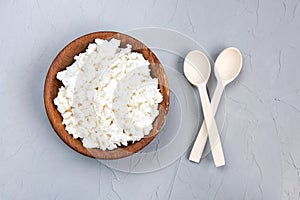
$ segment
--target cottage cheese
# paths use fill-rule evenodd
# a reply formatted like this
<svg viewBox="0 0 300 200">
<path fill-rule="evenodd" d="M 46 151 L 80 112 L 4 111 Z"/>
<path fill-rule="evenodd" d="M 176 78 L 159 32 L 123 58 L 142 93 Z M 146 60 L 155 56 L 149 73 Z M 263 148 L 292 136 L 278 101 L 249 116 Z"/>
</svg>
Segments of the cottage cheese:
<svg viewBox="0 0 300 200">
<path fill-rule="evenodd" d="M 89 45 L 85 52 L 74 57 L 75 62 L 64 71 L 58 72 L 57 77 L 64 85 L 59 89 L 58 96 L 54 99 L 54 103 L 62 116 L 65 129 L 75 138 L 81 138 L 84 146 L 88 148 L 99 148 L 103 150 L 111 150 L 123 145 L 127 146 L 129 141 L 137 141 L 149 134 L 152 128 L 152 124 L 154 120 L 158 115 L 158 105 L 162 100 L 162 96 L 158 88 L 158 80 L 150 76 L 149 62 L 139 53 L 131 52 L 131 45 L 127 45 L 127 48 L 120 48 L 120 41 L 115 39 L 109 41 L 98 39 Z"/>
</svg>

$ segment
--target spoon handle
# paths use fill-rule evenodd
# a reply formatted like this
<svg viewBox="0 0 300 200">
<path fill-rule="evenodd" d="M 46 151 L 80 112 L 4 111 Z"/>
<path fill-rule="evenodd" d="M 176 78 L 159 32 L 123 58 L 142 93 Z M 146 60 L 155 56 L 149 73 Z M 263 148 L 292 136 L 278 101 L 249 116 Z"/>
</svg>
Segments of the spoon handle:
<svg viewBox="0 0 300 200">
<path fill-rule="evenodd" d="M 201 84 L 202 85 L 198 85 L 199 92 L 201 98 L 200 98 L 202 106 L 204 117 L 206 120 L 206 125 L 207 127 L 209 140 L 212 152 L 212 153 L 216 167 L 222 166 L 225 165 L 225 161 L 221 143 L 220 140 L 218 131 L 214 117 L 213 113 L 212 112 L 211 107 L 205 85 Z"/>
<path fill-rule="evenodd" d="M 189 160 L 199 163 L 200 160 L 203 153 L 204 147 L 205 147 L 208 136 L 208 133 L 206 123 L 204 118 L 202 125 L 195 141 L 189 157 Z M 213 115 L 214 116 L 215 116 L 222 94 L 224 90 L 224 85 L 219 81 L 218 80 L 216 88 L 211 101 L 211 111 Z"/>
</svg>

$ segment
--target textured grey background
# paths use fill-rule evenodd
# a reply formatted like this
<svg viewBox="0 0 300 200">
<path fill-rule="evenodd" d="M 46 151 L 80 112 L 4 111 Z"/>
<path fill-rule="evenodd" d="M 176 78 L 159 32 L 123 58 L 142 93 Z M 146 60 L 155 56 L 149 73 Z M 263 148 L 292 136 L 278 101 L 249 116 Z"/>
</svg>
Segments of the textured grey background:
<svg viewBox="0 0 300 200">
<path fill-rule="evenodd" d="M 101 1 L 55 0 L 51 1 L 31 0 L 1 0 L 0 5 L 0 97 L 1 114 L 0 119 L 0 199 L 188 199 L 265 199 L 269 200 L 284 199 L 300 199 L 300 122 L 300 68 L 299 64 L 300 44 L 300 0 L 227 0 L 185 1 L 181 0 L 149 1 L 132 0 L 124 1 Z M 86 33 L 102 30 L 111 30 L 122 31 L 145 26 L 167 27 L 186 34 L 198 41 L 214 58 L 224 47 L 233 46 L 240 48 L 244 56 L 244 68 L 237 80 L 227 88 L 226 101 L 226 122 L 222 138 L 227 161 L 226 167 L 219 169 L 214 168 L 211 157 L 207 157 L 199 165 L 188 162 L 186 155 L 169 167 L 153 173 L 137 175 L 123 173 L 112 170 L 91 159 L 82 156 L 71 150 L 56 136 L 46 117 L 43 104 L 43 82 L 50 63 L 62 47 L 75 38 Z"/>
</svg>

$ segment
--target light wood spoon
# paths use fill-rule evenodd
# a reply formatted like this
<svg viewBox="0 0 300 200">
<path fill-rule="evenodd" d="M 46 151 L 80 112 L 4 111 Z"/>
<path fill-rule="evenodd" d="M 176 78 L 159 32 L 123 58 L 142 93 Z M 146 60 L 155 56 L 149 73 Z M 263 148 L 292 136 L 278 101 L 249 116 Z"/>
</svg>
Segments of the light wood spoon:
<svg viewBox="0 0 300 200">
<path fill-rule="evenodd" d="M 237 77 L 240 72 L 242 68 L 242 56 L 240 52 L 237 48 L 231 47 L 221 52 L 216 61 L 214 71 L 217 81 L 217 85 L 213 97 L 211 101 L 211 109 L 213 116 L 215 116 L 222 94 L 226 85 L 233 81 Z M 206 124 L 203 122 L 199 133 L 197 137 L 191 152 L 190 155 L 189 160 L 196 162 L 199 162 L 200 160 L 208 137 Z"/>
<path fill-rule="evenodd" d="M 195 50 L 190 52 L 186 57 L 184 63 L 184 73 L 189 82 L 197 87 L 199 91 L 204 117 L 206 120 L 206 125 L 208 128 L 208 134 L 214 160 L 216 167 L 225 165 L 225 161 L 221 143 L 220 140 L 219 135 L 214 117 L 212 112 L 210 103 L 206 88 L 206 85 L 209 78 L 211 72 L 211 68 L 210 63 L 208 59 L 205 54 L 200 51 Z"/>
</svg>

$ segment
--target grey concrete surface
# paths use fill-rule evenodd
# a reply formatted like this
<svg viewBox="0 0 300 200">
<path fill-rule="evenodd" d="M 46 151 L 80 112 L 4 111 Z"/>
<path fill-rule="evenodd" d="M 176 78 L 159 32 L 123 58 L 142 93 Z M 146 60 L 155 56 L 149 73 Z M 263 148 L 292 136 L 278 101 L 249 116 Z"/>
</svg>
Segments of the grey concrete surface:
<svg viewBox="0 0 300 200">
<path fill-rule="evenodd" d="M 177 200 L 207 199 L 238 200 L 242 199 L 291 200 L 300 199 L 300 60 L 300 0 L 294 0 L 214 0 L 186 1 L 182 0 L 148 1 L 129 0 L 125 1 L 103 1 L 55 0 L 51 1 L 31 0 L 0 0 L 0 111 L 0 200 L 21 199 L 128 199 L 172 199 Z M 226 101 L 225 123 L 222 138 L 227 164 L 224 168 L 215 168 L 211 156 L 206 157 L 199 165 L 187 161 L 188 152 L 170 166 L 152 173 L 142 174 L 133 174 L 120 172 L 110 169 L 99 162 L 80 155 L 69 148 L 58 138 L 48 122 L 43 105 L 43 84 L 49 65 L 61 48 L 77 37 L 90 32 L 104 30 L 127 31 L 135 28 L 151 26 L 170 28 L 190 36 L 203 46 L 214 59 L 222 49 L 231 46 L 239 47 L 244 55 L 244 67 L 239 77 L 227 89 L 222 101 Z"/>
</svg>

